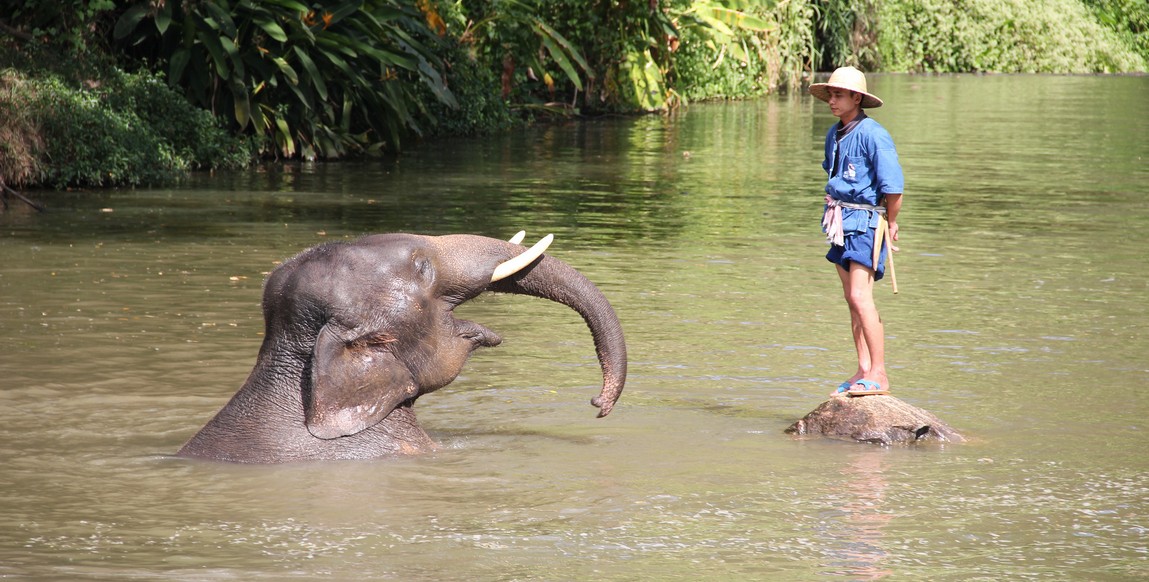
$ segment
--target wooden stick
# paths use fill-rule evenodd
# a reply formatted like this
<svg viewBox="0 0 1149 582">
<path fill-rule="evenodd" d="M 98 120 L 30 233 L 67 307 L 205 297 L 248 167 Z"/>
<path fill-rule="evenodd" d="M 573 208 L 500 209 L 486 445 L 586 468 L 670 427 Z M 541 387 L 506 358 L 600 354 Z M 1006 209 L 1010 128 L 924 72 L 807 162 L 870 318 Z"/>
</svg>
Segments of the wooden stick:
<svg viewBox="0 0 1149 582">
<path fill-rule="evenodd" d="M 898 289 L 893 259 L 893 244 L 892 246 L 893 239 L 891 237 L 886 246 L 886 258 L 887 266 L 891 279 L 893 293 L 898 295 Z M 882 218 L 882 222 L 888 224 L 886 217 L 883 214 Z"/>
<path fill-rule="evenodd" d="M 892 237 L 889 236 L 889 231 L 888 220 L 885 214 L 879 214 L 879 224 L 876 229 L 872 259 L 872 265 L 875 272 L 877 271 L 878 261 L 881 255 L 881 247 L 884 240 L 886 243 L 886 267 L 890 274 L 894 294 L 898 293 L 896 277 L 894 270 L 893 260 Z"/>
<path fill-rule="evenodd" d="M 879 214 L 879 223 L 875 230 L 875 238 L 873 243 L 872 258 L 872 269 L 877 272 L 879 260 L 881 256 L 881 248 L 885 235 L 885 231 L 888 226 L 884 214 Z"/>
</svg>

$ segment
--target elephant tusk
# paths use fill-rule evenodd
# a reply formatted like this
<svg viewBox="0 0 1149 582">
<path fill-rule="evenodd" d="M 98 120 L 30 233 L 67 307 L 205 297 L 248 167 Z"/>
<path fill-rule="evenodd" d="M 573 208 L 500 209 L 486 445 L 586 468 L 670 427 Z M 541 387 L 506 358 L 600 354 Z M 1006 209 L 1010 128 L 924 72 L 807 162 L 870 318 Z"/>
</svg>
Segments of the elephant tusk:
<svg viewBox="0 0 1149 582">
<path fill-rule="evenodd" d="M 491 279 L 492 283 L 508 277 L 516 273 L 532 263 L 541 256 L 553 241 L 554 237 L 553 234 L 548 234 L 529 249 L 515 257 L 498 265 L 494 270 Z"/>
<path fill-rule="evenodd" d="M 512 244 L 519 244 L 525 239 L 526 232 L 521 230 L 508 241 Z"/>
</svg>

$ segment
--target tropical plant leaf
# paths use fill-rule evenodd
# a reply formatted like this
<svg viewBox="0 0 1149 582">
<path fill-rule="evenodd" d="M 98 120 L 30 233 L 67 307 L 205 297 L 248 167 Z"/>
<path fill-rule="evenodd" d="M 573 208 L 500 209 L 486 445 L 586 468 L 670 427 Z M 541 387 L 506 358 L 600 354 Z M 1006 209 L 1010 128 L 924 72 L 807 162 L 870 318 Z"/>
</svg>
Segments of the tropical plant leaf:
<svg viewBox="0 0 1149 582">
<path fill-rule="evenodd" d="M 321 99 L 326 100 L 328 95 L 326 83 L 323 78 L 311 57 L 298 46 L 294 46 L 293 51 L 301 65 L 308 74 L 309 80 Z"/>
<path fill-rule="evenodd" d="M 278 115 L 275 119 L 277 134 L 276 140 L 279 145 L 280 149 L 284 156 L 289 158 L 294 156 L 296 152 L 295 143 L 292 137 L 290 128 L 285 120 Z"/>
<path fill-rule="evenodd" d="M 426 84 L 437 98 L 443 103 L 453 108 L 458 107 L 458 103 L 442 77 L 425 59 L 420 59 L 419 66 L 419 70 L 424 74 L 424 80 Z"/>
<path fill-rule="evenodd" d="M 357 74 L 340 55 L 334 52 L 319 49 L 316 52 L 317 56 L 322 57 L 322 59 L 327 61 L 341 72 L 348 78 L 354 78 Z"/>
<path fill-rule="evenodd" d="M 227 56 L 221 42 L 221 38 L 216 32 L 205 31 L 197 36 L 200 42 L 208 51 L 211 57 L 211 64 L 215 67 L 216 73 L 220 78 L 225 81 L 229 79 L 230 75 Z"/>
<path fill-rule="evenodd" d="M 632 50 L 627 53 L 625 63 L 626 68 L 625 77 L 629 82 L 629 87 L 630 97 L 639 110 L 646 111 L 659 111 L 666 108 L 666 89 L 663 76 L 657 64 L 652 57 L 648 49 L 644 49 L 640 52 Z"/>
<path fill-rule="evenodd" d="M 536 19 L 535 22 L 538 28 L 543 34 L 544 43 L 549 38 L 563 48 L 567 54 L 578 63 L 581 68 L 593 79 L 590 67 L 578 49 L 564 37 L 548 25 L 540 20 Z"/>
<path fill-rule="evenodd" d="M 202 2 L 202 4 L 205 10 L 210 14 L 210 20 L 213 26 L 223 35 L 229 37 L 236 37 L 236 26 L 230 14 L 222 7 L 215 2 Z M 209 18 L 205 18 L 206 22 Z"/>
<path fill-rule="evenodd" d="M 245 76 L 245 69 L 242 58 L 239 53 L 235 44 L 229 37 L 220 37 L 219 40 L 221 46 L 227 55 L 231 64 L 231 68 L 234 72 L 233 78 L 242 80 Z"/>
<path fill-rule="evenodd" d="M 720 19 L 714 17 L 709 11 L 701 10 L 696 10 L 691 15 L 693 19 L 704 27 L 710 29 L 723 37 L 731 37 L 735 34 L 733 29 Z"/>
<path fill-rule="evenodd" d="M 243 83 L 238 77 L 233 79 L 230 85 L 234 101 L 235 118 L 241 129 L 246 128 L 251 120 L 251 108 L 247 90 Z"/>
<path fill-rule="evenodd" d="M 188 50 L 184 48 L 180 48 L 175 51 L 169 59 L 168 78 L 169 84 L 176 85 L 183 77 L 184 71 L 190 59 L 190 54 Z"/>
<path fill-rule="evenodd" d="M 172 3 L 164 2 L 157 11 L 155 17 L 155 22 L 156 28 L 160 35 L 162 35 L 166 32 L 172 21 Z"/>
<path fill-rule="evenodd" d="M 705 15 L 709 20 L 721 22 L 731 29 L 739 29 L 757 32 L 768 32 L 777 28 L 774 23 L 741 11 L 719 6 L 709 6 L 700 10 L 700 15 Z"/>
<path fill-rule="evenodd" d="M 344 2 L 330 11 L 331 17 L 330 21 L 327 23 L 327 27 L 330 27 L 362 9 L 363 0 L 353 0 Z"/>
<path fill-rule="evenodd" d="M 292 85 L 299 85 L 299 78 L 297 73 L 293 67 L 284 59 L 280 57 L 272 57 L 271 59 Z"/>
<path fill-rule="evenodd" d="M 123 39 L 133 32 L 141 21 L 150 13 L 147 4 L 138 4 L 130 8 L 117 20 L 113 32 L 114 39 Z"/>
<path fill-rule="evenodd" d="M 262 4 L 284 8 L 295 13 L 304 13 L 311 9 L 309 6 L 295 0 L 261 0 Z"/>
<path fill-rule="evenodd" d="M 117 22 L 117 41 L 148 61 L 166 63 L 171 86 L 181 87 L 190 100 L 233 119 L 234 125 L 263 137 L 268 147 L 279 155 L 338 156 L 353 149 L 396 148 L 405 134 L 421 132 L 420 123 L 431 118 L 429 110 L 419 99 L 414 83 L 426 85 L 435 99 L 452 107 L 459 105 L 444 76 L 444 66 L 436 54 L 439 39 L 410 0 L 332 0 L 311 4 L 295 0 L 167 0 L 163 2 L 133 2 Z M 149 17 L 156 18 L 155 26 L 138 26 Z"/>
<path fill-rule="evenodd" d="M 343 105 L 341 109 L 340 124 L 340 129 L 342 133 L 349 134 L 351 130 L 352 113 L 354 110 L 354 103 L 352 100 L 350 92 L 345 92 L 344 96 Z"/>
<path fill-rule="evenodd" d="M 583 85 L 578 74 L 564 53 L 549 36 L 542 36 L 542 42 L 544 47 L 567 77 L 578 90 L 583 90 Z"/>
<path fill-rule="evenodd" d="M 662 11 L 658 11 L 655 20 L 657 25 L 661 30 L 663 35 L 669 37 L 678 38 L 681 34 L 674 22 Z"/>
<path fill-rule="evenodd" d="M 723 47 L 728 50 L 732 57 L 744 63 L 749 63 L 750 59 L 749 54 L 743 42 L 739 39 L 731 39 L 733 40 Z"/>
<path fill-rule="evenodd" d="M 259 19 L 255 19 L 255 23 L 274 40 L 281 43 L 288 41 L 288 35 L 279 24 L 274 19 L 266 18 L 261 18 Z"/>
</svg>

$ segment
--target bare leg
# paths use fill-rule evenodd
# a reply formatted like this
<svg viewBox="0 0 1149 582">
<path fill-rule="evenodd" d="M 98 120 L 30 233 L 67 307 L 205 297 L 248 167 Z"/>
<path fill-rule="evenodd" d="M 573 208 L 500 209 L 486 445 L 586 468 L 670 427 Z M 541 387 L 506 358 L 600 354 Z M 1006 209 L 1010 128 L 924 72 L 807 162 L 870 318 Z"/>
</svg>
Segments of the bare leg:
<svg viewBox="0 0 1149 582">
<path fill-rule="evenodd" d="M 837 271 L 843 286 L 843 291 L 847 299 L 847 305 L 850 306 L 851 330 L 857 353 L 858 366 L 855 374 L 848 379 L 849 384 L 853 384 L 864 378 L 871 365 L 870 355 L 864 335 L 860 316 L 849 303 L 850 285 L 850 273 L 838 264 Z"/>
<path fill-rule="evenodd" d="M 877 383 L 887 390 L 890 388 L 884 360 L 884 327 L 873 299 L 874 271 L 868 267 L 852 262 L 848 271 L 839 266 L 839 275 L 842 279 L 845 297 L 850 310 L 852 330 L 858 354 L 858 367 L 860 378 Z"/>
</svg>

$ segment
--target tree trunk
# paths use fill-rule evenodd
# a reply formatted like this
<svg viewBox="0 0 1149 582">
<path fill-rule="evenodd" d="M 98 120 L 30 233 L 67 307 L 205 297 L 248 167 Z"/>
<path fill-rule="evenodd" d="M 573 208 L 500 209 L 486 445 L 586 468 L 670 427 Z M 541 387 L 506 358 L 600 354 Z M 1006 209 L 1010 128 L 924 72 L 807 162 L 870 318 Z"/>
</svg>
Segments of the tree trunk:
<svg viewBox="0 0 1149 582">
<path fill-rule="evenodd" d="M 843 395 L 832 397 L 786 429 L 785 433 L 800 435 L 821 435 L 833 438 L 885 445 L 923 441 L 954 442 L 963 442 L 967 440 L 931 413 L 908 404 L 891 395 L 876 395 L 853 397 Z"/>
</svg>

